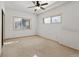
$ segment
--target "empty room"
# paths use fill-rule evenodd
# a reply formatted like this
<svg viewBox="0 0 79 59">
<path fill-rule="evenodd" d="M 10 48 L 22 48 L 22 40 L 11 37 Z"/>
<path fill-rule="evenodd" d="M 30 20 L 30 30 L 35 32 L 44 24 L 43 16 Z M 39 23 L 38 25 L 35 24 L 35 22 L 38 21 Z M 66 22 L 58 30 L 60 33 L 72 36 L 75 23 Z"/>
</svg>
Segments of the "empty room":
<svg viewBox="0 0 79 59">
<path fill-rule="evenodd" d="M 79 1 L 0 1 L 0 57 L 79 57 Z"/>
</svg>

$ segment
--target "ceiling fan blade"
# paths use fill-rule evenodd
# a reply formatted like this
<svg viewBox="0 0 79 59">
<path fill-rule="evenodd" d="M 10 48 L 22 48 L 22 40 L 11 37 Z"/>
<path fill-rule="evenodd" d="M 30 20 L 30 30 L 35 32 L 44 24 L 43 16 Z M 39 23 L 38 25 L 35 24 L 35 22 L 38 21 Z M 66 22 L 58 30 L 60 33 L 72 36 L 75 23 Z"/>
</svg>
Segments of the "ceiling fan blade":
<svg viewBox="0 0 79 59">
<path fill-rule="evenodd" d="M 29 8 L 33 8 L 37 6 L 30 6 L 32 7 L 27 7 Z"/>
<path fill-rule="evenodd" d="M 45 8 L 41 7 L 39 7 L 43 10 L 45 10 Z"/>
<path fill-rule="evenodd" d="M 45 4 L 41 4 L 41 6 L 48 5 L 48 3 L 43 3 Z"/>
<path fill-rule="evenodd" d="M 33 2 L 34 5 L 35 3 L 35 1 L 31 1 Z"/>
</svg>

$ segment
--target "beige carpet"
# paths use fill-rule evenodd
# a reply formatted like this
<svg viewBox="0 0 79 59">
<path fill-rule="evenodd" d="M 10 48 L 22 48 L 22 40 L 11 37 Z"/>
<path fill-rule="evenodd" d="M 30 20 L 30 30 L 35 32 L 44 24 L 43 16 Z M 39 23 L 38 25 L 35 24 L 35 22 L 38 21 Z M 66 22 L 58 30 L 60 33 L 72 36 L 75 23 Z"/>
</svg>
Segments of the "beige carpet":
<svg viewBox="0 0 79 59">
<path fill-rule="evenodd" d="M 10 39 L 6 40 L 2 51 L 2 57 L 34 57 L 32 56 L 39 57 L 78 57 L 79 55 L 79 51 L 73 50 L 69 48 L 62 46 L 54 41 L 52 40 L 48 40 L 38 36 L 34 36 L 30 37 L 27 37 L 14 39 Z"/>
</svg>

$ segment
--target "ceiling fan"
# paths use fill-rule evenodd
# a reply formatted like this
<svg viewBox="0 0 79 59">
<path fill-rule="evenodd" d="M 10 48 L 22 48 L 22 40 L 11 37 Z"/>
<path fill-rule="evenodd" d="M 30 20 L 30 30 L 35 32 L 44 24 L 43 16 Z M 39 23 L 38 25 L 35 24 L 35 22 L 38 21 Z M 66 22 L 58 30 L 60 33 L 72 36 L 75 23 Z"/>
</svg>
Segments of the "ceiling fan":
<svg viewBox="0 0 79 59">
<path fill-rule="evenodd" d="M 39 9 L 45 10 L 46 9 L 41 6 L 49 5 L 47 4 L 49 3 L 45 3 L 41 4 L 40 1 L 33 1 L 31 2 L 35 5 L 27 8 L 34 8 L 34 11 L 37 11 Z"/>
</svg>

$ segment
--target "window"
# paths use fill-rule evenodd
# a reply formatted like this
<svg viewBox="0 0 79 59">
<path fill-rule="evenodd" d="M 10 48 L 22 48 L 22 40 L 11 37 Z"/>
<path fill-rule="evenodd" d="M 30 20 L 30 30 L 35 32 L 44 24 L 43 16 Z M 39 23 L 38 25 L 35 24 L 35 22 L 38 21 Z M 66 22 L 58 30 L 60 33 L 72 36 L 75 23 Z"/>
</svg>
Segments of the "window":
<svg viewBox="0 0 79 59">
<path fill-rule="evenodd" d="M 44 24 L 48 24 L 55 23 L 61 23 L 61 16 L 54 16 L 52 17 L 44 18 Z"/>
<path fill-rule="evenodd" d="M 28 19 L 23 18 L 19 17 L 14 17 L 14 28 L 15 30 L 19 30 L 30 29 L 30 20 Z"/>
<path fill-rule="evenodd" d="M 44 18 L 44 23 L 46 24 L 50 24 L 51 22 L 51 18 L 49 16 L 48 18 Z"/>
<path fill-rule="evenodd" d="M 52 17 L 52 23 L 60 23 L 61 21 L 61 16 L 56 16 Z"/>
</svg>

